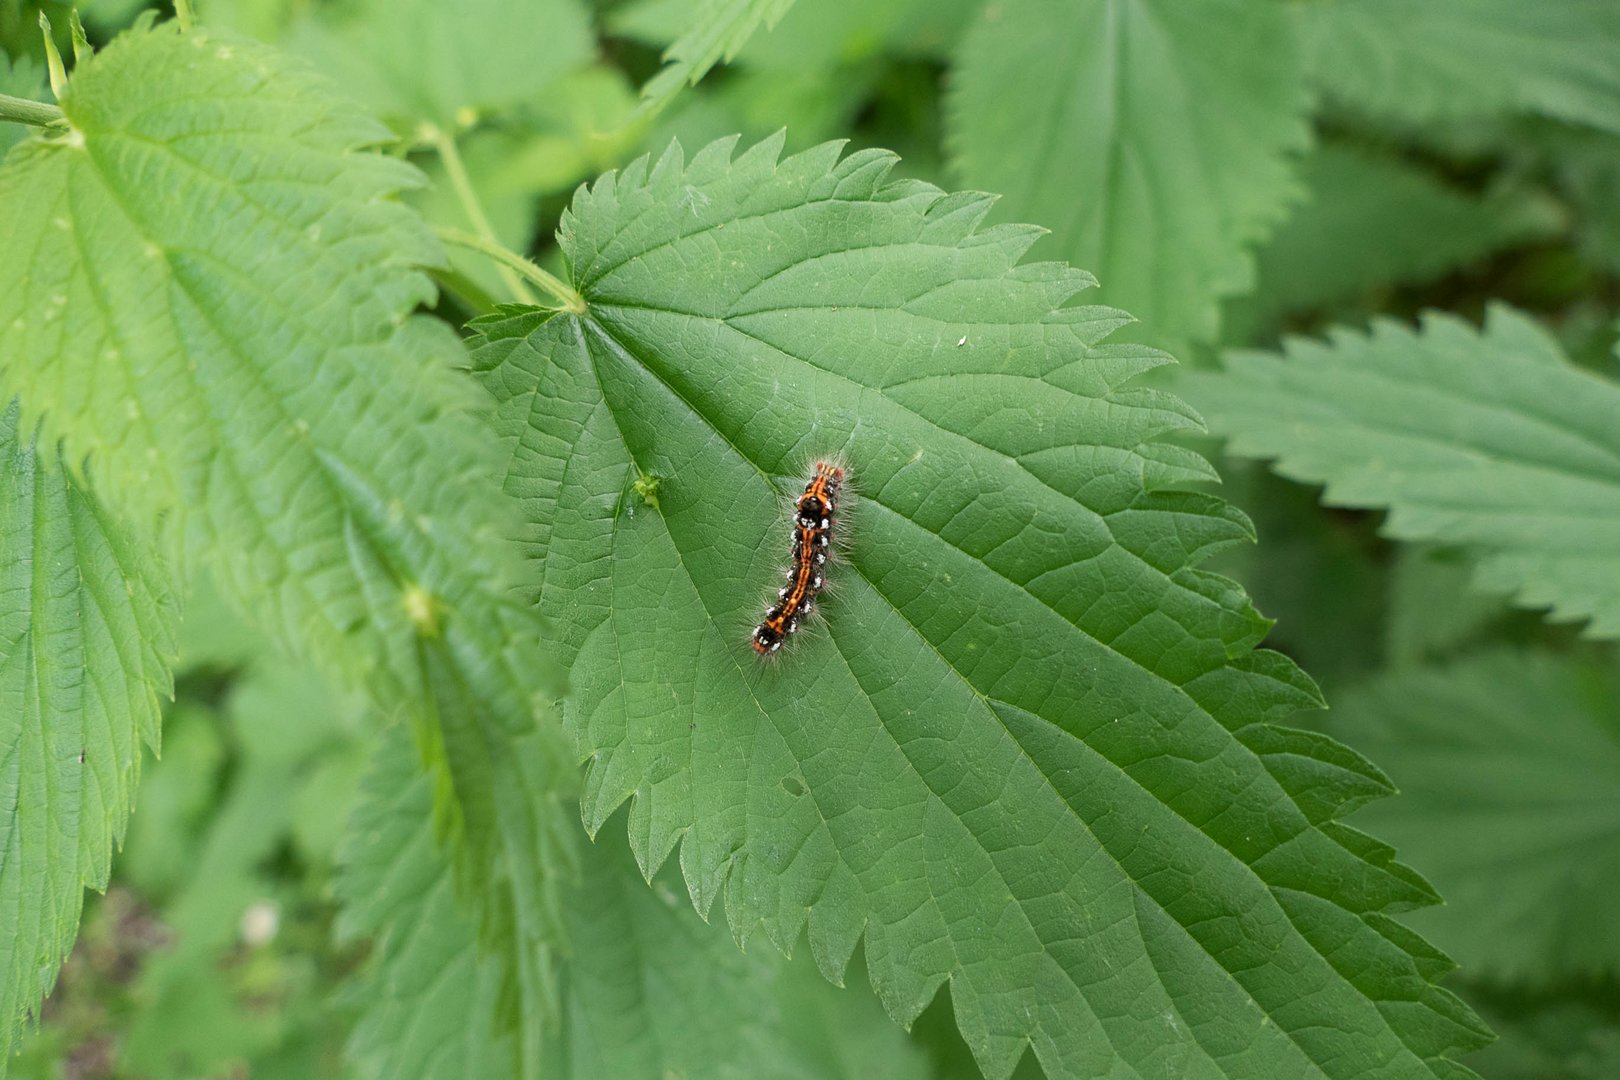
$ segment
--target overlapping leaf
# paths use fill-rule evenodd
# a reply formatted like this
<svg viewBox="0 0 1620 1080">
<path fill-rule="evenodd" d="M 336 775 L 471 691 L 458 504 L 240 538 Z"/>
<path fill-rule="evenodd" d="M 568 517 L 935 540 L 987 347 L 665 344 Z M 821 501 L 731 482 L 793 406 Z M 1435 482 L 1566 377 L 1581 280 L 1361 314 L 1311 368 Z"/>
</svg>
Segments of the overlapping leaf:
<svg viewBox="0 0 1620 1080">
<path fill-rule="evenodd" d="M 478 399 L 452 369 L 465 355 L 450 329 L 411 310 L 433 296 L 420 264 L 440 261 L 423 221 L 393 197 L 418 176 L 403 164 L 360 148 L 387 135 L 323 81 L 273 50 L 228 37 L 161 29 L 124 35 L 77 71 L 63 100 L 69 131 L 16 147 L 0 169 L 0 201 L 10 216 L 0 239 L 0 318 L 8 348 L 0 379 L 78 460 L 89 454 L 117 500 L 142 522 L 178 521 L 191 549 L 214 561 L 223 591 L 278 639 L 368 690 L 385 714 L 411 716 L 440 772 L 449 819 L 488 892 L 492 922 L 519 937 L 518 961 L 537 964 L 549 930 L 544 869 L 562 835 L 541 794 L 573 769 L 552 750 L 549 726 L 526 755 L 513 749 L 533 729 L 534 695 L 556 696 L 558 680 L 537 654 L 534 616 L 508 594 L 521 572 L 506 542 L 510 509 L 493 482 L 499 451 L 471 411 Z M 524 969 L 523 990 L 539 996 L 544 972 Z"/>
<path fill-rule="evenodd" d="M 505 1022 L 499 1002 L 503 977 L 502 964 L 479 949 L 477 922 L 458 897 L 454 870 L 440 849 L 430 824 L 434 801 L 431 776 L 423 772 L 410 741 L 397 730 L 386 734 L 363 787 L 340 857 L 343 869 L 336 888 L 345 905 L 338 931 L 346 937 L 373 937 L 373 955 L 367 968 L 348 986 L 347 998 L 362 1010 L 347 1050 L 359 1076 L 457 1080 L 461 1077 L 515 1075 L 520 1065 L 515 1034 Z"/>
<path fill-rule="evenodd" d="M 863 935 L 873 986 L 893 1017 L 912 1020 L 948 978 L 961 1029 L 988 1075 L 1007 1076 L 1028 1044 L 1053 1075 L 1460 1075 L 1447 1056 L 1482 1037 L 1469 1011 L 1433 984 L 1446 960 L 1386 916 L 1434 897 L 1387 849 L 1334 820 L 1345 808 L 1389 790 L 1380 773 L 1344 747 L 1270 723 L 1316 698 L 1311 682 L 1284 658 L 1254 648 L 1266 627 L 1233 584 L 1195 568 L 1210 551 L 1248 537 L 1245 519 L 1215 499 L 1175 487 L 1211 475 L 1202 459 L 1154 440 L 1194 421 L 1176 398 L 1130 385 L 1163 354 L 1101 342 L 1125 317 L 1109 309 L 1063 306 L 1090 278 L 1059 264 L 1019 264 L 1037 229 L 980 226 L 991 199 L 887 179 L 893 157 L 826 146 L 780 162 L 775 141 L 731 159 L 731 143 L 714 144 L 686 165 L 677 149 L 583 189 L 563 222 L 562 243 L 590 311 L 582 318 L 512 310 L 482 323 L 474 363 L 502 405 L 497 423 L 510 439 L 507 489 L 527 507 L 527 542 L 544 575 L 540 606 L 556 620 L 575 686 L 565 716 L 590 763 L 583 812 L 593 831 L 628 799 L 630 844 L 649 873 L 675 850 L 698 909 L 722 900 L 734 936 L 792 946 L 804 933 L 823 973 L 837 979 Z M 788 544 L 780 503 L 813 454 L 841 454 L 860 492 L 823 625 L 775 665 L 763 668 L 746 643 Z"/>
<path fill-rule="evenodd" d="M 1437 541 L 1469 547 L 1478 557 L 1477 584 L 1486 591 L 1513 594 L 1520 605 L 1549 608 L 1556 619 L 1589 619 L 1588 634 L 1610 638 L 1620 633 L 1620 385 L 1569 365 L 1555 342 L 1526 318 L 1500 306 L 1492 310 L 1482 333 L 1451 317 L 1431 315 L 1420 334 L 1384 321 L 1369 336 L 1338 330 L 1327 343 L 1291 341 L 1283 356 L 1249 353 L 1231 356 L 1222 374 L 1189 374 L 1184 382 L 1192 399 L 1238 455 L 1277 459 L 1276 471 L 1293 479 L 1324 484 L 1331 504 L 1390 508 L 1386 531 L 1398 539 Z"/>
<path fill-rule="evenodd" d="M 1510 111 L 1530 111 L 1620 132 L 1620 8 L 1607 0 L 1448 0 L 1324 0 L 1294 6 L 1312 79 L 1335 98 L 1372 113 L 1418 121 L 1481 116 Z"/>
<path fill-rule="evenodd" d="M 769 32 L 746 37 L 736 55 L 739 63 L 770 69 L 783 79 L 813 73 L 824 75 L 851 61 L 885 50 L 900 54 L 942 55 L 978 13 L 981 0 L 879 0 L 853 5 L 841 0 L 796 0 Z M 633 0 L 611 11 L 607 23 L 614 33 L 664 47 L 672 43 L 693 25 L 707 0 Z"/>
<path fill-rule="evenodd" d="M 1005 216 L 1052 229 L 1051 253 L 1097 273 L 1104 301 L 1128 308 L 1153 333 L 1170 340 L 1214 338 L 1218 298 L 1246 290 L 1254 283 L 1248 248 L 1280 219 L 1295 185 L 1285 156 L 1305 144 L 1304 93 L 1283 5 L 1236 0 L 1033 0 L 996 6 L 961 43 L 948 113 L 948 140 L 962 181 L 1004 195 Z"/>
<path fill-rule="evenodd" d="M 1334 704 L 1331 730 L 1384 763 L 1402 794 L 1365 810 L 1356 820 L 1388 837 L 1432 874 L 1448 906 L 1411 915 L 1412 923 L 1456 955 L 1470 973 L 1488 978 L 1549 980 L 1611 975 L 1620 970 L 1620 929 L 1608 915 L 1620 876 L 1620 681 L 1610 667 L 1543 655 L 1497 651 L 1444 667 L 1391 674 Z"/>
<path fill-rule="evenodd" d="M 0 950 L 0 1072 L 22 1022 L 50 988 L 76 933 L 85 888 L 106 886 L 112 845 L 121 839 L 133 802 L 142 744 L 158 744 L 159 696 L 169 693 L 176 608 L 169 573 L 119 526 L 83 487 L 67 480 L 59 462 L 42 465 L 13 405 L 0 413 L 0 925 L 5 927 L 5 948 Z"/>
<path fill-rule="evenodd" d="M 863 1071 L 845 1071 L 821 1061 L 811 1039 L 797 1045 L 793 1034 L 801 1028 L 815 1029 L 817 1011 L 835 1011 L 849 995 L 822 984 L 806 993 L 791 967 L 771 953 L 740 954 L 719 927 L 707 927 L 662 880 L 651 892 L 636 873 L 621 833 L 595 846 L 583 859 L 583 875 L 566 903 L 571 948 L 562 985 L 561 1026 L 546 1036 L 544 1076 L 581 1078 L 686 1076 L 823 1080 L 920 1076 L 917 1055 L 871 1003 L 844 1010 L 837 1039 L 866 1048 Z M 376 953 L 348 995 L 363 1011 L 349 1050 L 362 1076 L 427 1079 L 510 1075 L 517 1061 L 513 1036 L 500 1023 L 500 964 L 479 946 L 477 930 L 456 894 L 454 874 L 428 828 L 432 792 L 407 741 L 394 731 L 380 750 L 351 830 L 340 890 L 347 902 L 344 932 L 376 937 Z"/>
<path fill-rule="evenodd" d="M 643 88 L 644 105 L 648 110 L 663 107 L 683 86 L 696 84 L 715 64 L 732 58 L 761 26 L 775 26 L 795 0 L 700 0 L 682 34 L 664 52 L 664 66 Z"/>
</svg>

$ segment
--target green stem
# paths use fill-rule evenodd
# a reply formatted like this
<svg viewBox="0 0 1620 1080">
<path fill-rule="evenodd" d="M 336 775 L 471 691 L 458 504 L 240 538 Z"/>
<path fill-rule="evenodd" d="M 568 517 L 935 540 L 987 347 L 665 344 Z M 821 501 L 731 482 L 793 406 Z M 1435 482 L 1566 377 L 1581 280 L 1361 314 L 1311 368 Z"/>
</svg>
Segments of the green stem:
<svg viewBox="0 0 1620 1080">
<path fill-rule="evenodd" d="M 39 126 L 43 126 L 64 120 L 64 114 L 59 107 L 23 98 L 0 94 L 0 121 L 8 121 Z"/>
<path fill-rule="evenodd" d="M 443 164 L 447 176 L 462 208 L 477 235 L 489 243 L 499 245 L 498 239 L 467 173 L 453 135 L 432 124 L 423 126 L 422 135 L 435 149 Z M 537 299 L 524 283 L 522 277 L 506 264 L 500 263 L 497 268 L 504 282 L 515 298 L 524 303 L 535 304 Z"/>
<path fill-rule="evenodd" d="M 440 239 L 446 243 L 477 251 L 495 260 L 499 266 L 537 286 L 560 303 L 560 310 L 573 314 L 585 314 L 587 307 L 584 298 L 567 284 L 529 260 L 507 248 L 493 239 L 453 228 L 441 227 L 436 230 Z M 527 294 L 532 298 L 524 302 L 533 303 L 532 294 Z"/>
</svg>

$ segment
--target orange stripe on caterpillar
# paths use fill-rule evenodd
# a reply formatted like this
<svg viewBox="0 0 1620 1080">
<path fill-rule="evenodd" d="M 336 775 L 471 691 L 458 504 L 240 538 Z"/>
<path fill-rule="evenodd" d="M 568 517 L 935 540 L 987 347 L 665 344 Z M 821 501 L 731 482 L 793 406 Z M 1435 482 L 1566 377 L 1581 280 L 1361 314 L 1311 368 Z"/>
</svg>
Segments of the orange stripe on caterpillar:
<svg viewBox="0 0 1620 1080">
<path fill-rule="evenodd" d="M 795 499 L 792 527 L 792 544 L 786 585 L 779 590 L 776 602 L 767 609 L 764 620 L 756 628 L 751 640 L 752 648 L 762 656 L 773 654 L 800 628 L 802 618 L 814 610 L 816 598 L 825 584 L 825 568 L 830 551 L 839 498 L 844 481 L 844 468 L 832 463 L 818 461 L 803 493 Z"/>
</svg>

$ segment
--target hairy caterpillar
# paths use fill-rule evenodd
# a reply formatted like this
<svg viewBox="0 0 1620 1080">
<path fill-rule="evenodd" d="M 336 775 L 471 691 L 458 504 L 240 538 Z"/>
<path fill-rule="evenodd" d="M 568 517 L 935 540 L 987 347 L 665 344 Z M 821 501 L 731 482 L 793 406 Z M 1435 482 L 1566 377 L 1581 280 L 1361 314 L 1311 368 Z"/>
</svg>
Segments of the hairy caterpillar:
<svg viewBox="0 0 1620 1080">
<path fill-rule="evenodd" d="M 764 620 L 755 628 L 751 641 L 753 649 L 763 657 L 773 654 L 799 629 L 803 619 L 814 610 L 817 596 L 825 586 L 825 569 L 831 550 L 839 500 L 845 481 L 845 468 L 830 462 L 818 460 L 803 493 L 795 499 L 792 526 L 792 540 L 786 585 L 779 590 L 776 601 L 767 609 Z"/>
</svg>

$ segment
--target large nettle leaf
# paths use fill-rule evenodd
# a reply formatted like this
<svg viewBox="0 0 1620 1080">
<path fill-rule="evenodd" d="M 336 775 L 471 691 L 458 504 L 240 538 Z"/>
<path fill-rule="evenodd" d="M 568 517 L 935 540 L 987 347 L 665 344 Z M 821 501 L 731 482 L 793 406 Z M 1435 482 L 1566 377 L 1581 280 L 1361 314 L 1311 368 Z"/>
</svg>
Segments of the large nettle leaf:
<svg viewBox="0 0 1620 1080">
<path fill-rule="evenodd" d="M 0 951 L 0 1072 L 9 1058 L 20 1022 L 50 989 L 76 932 L 85 887 L 105 888 L 112 846 L 121 839 L 132 805 L 143 742 L 157 746 L 160 695 L 169 693 L 176 607 L 169 573 L 142 545 L 132 541 L 85 489 L 68 479 L 60 462 L 43 463 L 19 429 L 16 403 L 0 413 L 0 921 L 6 943 Z"/>
<path fill-rule="evenodd" d="M 538 795 L 573 768 L 565 754 L 513 754 L 511 745 L 533 729 L 533 696 L 557 694 L 557 682 L 536 656 L 534 615 L 509 595 L 522 567 L 502 534 L 514 527 L 496 484 L 498 445 L 474 414 L 481 397 L 452 371 L 465 354 L 447 326 L 411 312 L 434 295 L 421 264 L 443 262 L 427 225 L 394 196 L 419 178 L 408 166 L 363 148 L 389 136 L 314 73 L 265 46 L 170 26 L 126 34 L 76 70 L 62 101 L 68 129 L 15 147 L 0 168 L 0 320 L 6 347 L 0 383 L 77 461 L 92 455 L 105 492 L 141 524 L 176 521 L 190 551 L 213 562 L 224 592 L 279 640 L 369 690 L 383 712 L 412 717 L 440 774 L 447 817 L 486 889 L 492 922 L 520 936 L 519 973 L 531 1001 L 542 994 L 545 972 L 536 967 L 551 926 L 545 880 L 565 824 Z"/>
<path fill-rule="evenodd" d="M 1282 354 L 1234 353 L 1224 373 L 1186 373 L 1181 384 L 1236 454 L 1276 459 L 1275 471 L 1294 480 L 1325 484 L 1329 504 L 1389 508 L 1386 530 L 1394 538 L 1458 544 L 1476 557 L 1475 583 L 1486 592 L 1510 593 L 1519 605 L 1550 608 L 1555 619 L 1590 619 L 1585 632 L 1602 638 L 1620 636 L 1620 385 L 1571 365 L 1554 339 L 1526 317 L 1500 306 L 1492 309 L 1482 331 L 1445 315 L 1429 315 L 1419 333 L 1383 320 L 1369 334 L 1337 329 L 1326 343 L 1290 340 Z"/>
<path fill-rule="evenodd" d="M 1435 898 L 1386 848 L 1335 819 L 1390 787 L 1375 767 L 1334 742 L 1274 723 L 1318 697 L 1289 660 L 1255 647 L 1267 627 L 1234 584 L 1195 568 L 1213 549 L 1249 538 L 1246 519 L 1215 498 L 1176 487 L 1212 475 L 1201 458 L 1154 439 L 1195 424 L 1184 404 L 1131 381 L 1167 358 L 1141 346 L 1102 344 L 1125 315 L 1065 303 L 1092 279 L 1061 264 L 1019 264 L 1038 229 L 980 226 L 991 199 L 888 178 L 892 155 L 824 147 L 779 162 L 780 139 L 731 159 L 732 143 L 714 143 L 686 165 L 677 147 L 581 190 L 560 233 L 587 315 L 510 310 L 480 322 L 474 364 L 501 403 L 498 423 L 512 445 L 506 488 L 527 506 L 527 542 L 544 575 L 540 606 L 556 623 L 575 686 L 564 716 L 590 764 L 582 809 L 592 831 L 628 799 L 630 845 L 649 875 L 676 849 L 694 903 L 705 913 L 721 897 L 734 936 L 791 948 L 806 931 L 816 963 L 836 982 L 863 935 L 872 984 L 894 1018 L 910 1022 L 948 979 L 962 1030 L 987 1074 L 1007 1076 L 1028 1044 L 1053 1075 L 1393 1076 L 1466 1074 L 1447 1055 L 1482 1041 L 1482 1025 L 1435 981 L 1451 965 L 1388 915 Z M 747 643 L 789 545 L 782 506 L 814 455 L 840 456 L 859 490 L 820 625 L 763 667 Z"/>
</svg>

